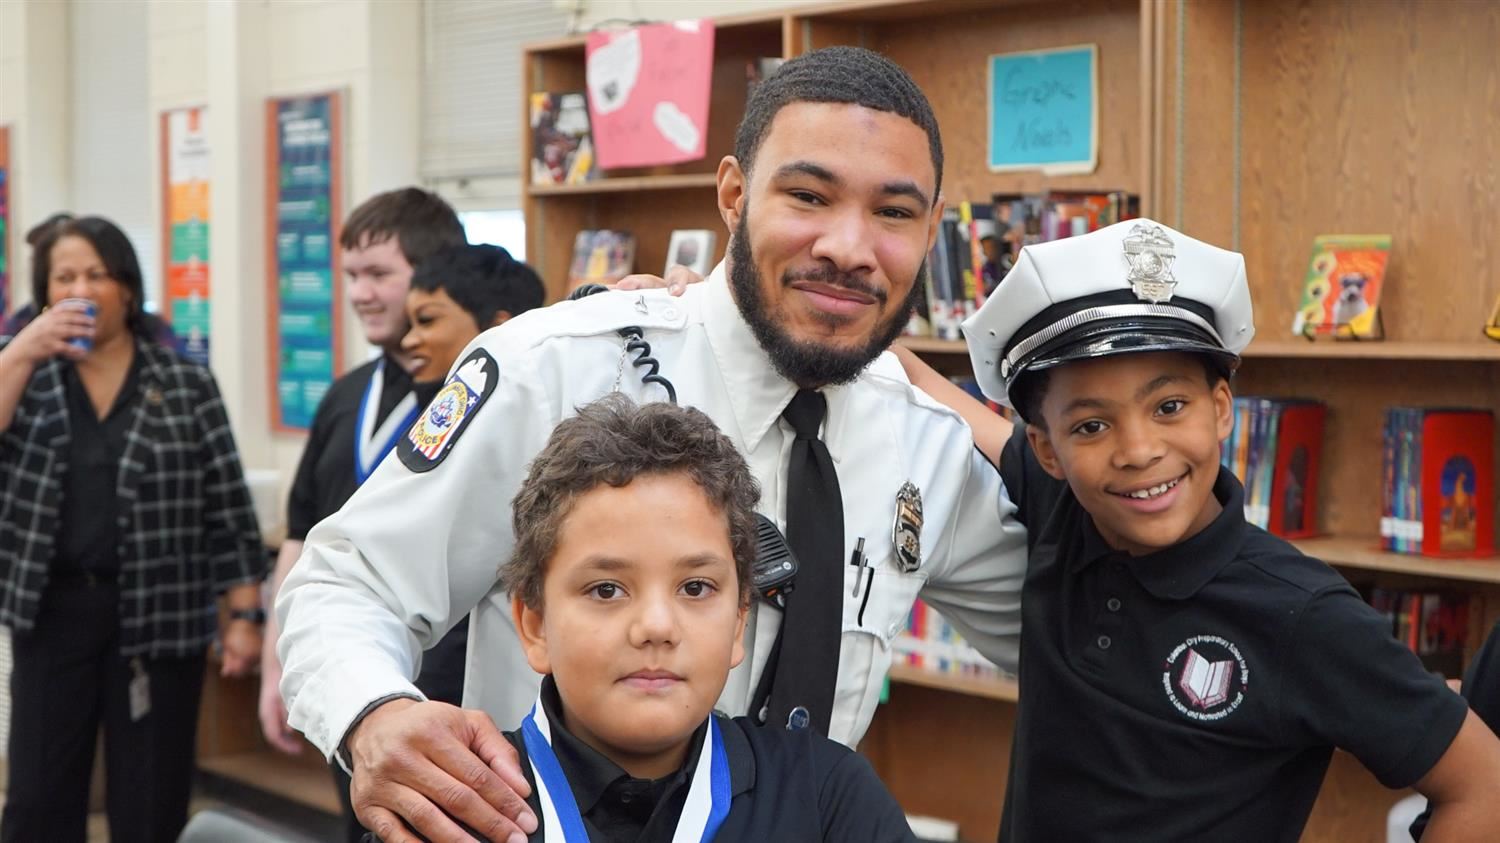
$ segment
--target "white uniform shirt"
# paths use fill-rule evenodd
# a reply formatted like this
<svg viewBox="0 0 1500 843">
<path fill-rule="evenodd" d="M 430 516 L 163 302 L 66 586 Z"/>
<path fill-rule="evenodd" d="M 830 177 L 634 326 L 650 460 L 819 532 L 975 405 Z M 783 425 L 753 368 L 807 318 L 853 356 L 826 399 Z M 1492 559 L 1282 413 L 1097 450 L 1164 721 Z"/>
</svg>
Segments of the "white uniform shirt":
<svg viewBox="0 0 1500 843">
<path fill-rule="evenodd" d="M 642 402 L 666 399 L 662 387 L 643 383 L 616 330 L 638 324 L 682 404 L 703 409 L 738 446 L 764 489 L 759 509 L 785 530 L 786 467 L 793 434 L 780 415 L 797 388 L 777 374 L 731 298 L 722 265 L 678 299 L 661 292 L 601 294 L 529 312 L 474 340 L 498 362 L 499 380 L 442 463 L 422 474 L 411 471 L 397 458 L 387 458 L 344 508 L 314 528 L 277 601 L 284 694 L 291 724 L 327 754 L 332 754 L 357 716 L 373 701 L 394 694 L 420 695 L 409 679 L 418 673 L 421 653 L 472 609 L 464 705 L 486 711 L 503 730 L 519 723 L 536 698 L 539 680 L 523 659 L 507 596 L 496 584 L 497 571 L 513 549 L 510 503 L 554 425 L 580 406 L 617 389 Z M 995 468 L 975 449 L 969 429 L 956 414 L 911 386 L 896 358 L 885 353 L 851 384 L 825 389 L 828 407 L 823 437 L 835 463 L 844 504 L 844 563 L 860 537 L 874 573 L 868 603 L 849 594 L 859 570 L 845 563 L 843 634 L 830 737 L 853 747 L 873 716 L 891 659 L 891 646 L 919 593 L 988 658 L 1014 671 L 1020 631 L 1020 597 L 1026 562 L 1025 535 Z M 730 675 L 718 707 L 732 716 L 745 715 L 780 625 L 781 611 L 757 601 L 746 630 L 746 661 Z M 903 574 L 897 565 L 892 536 L 899 488 L 908 480 L 921 490 L 920 568 Z M 787 642 L 782 657 L 796 657 L 796 642 Z"/>
</svg>

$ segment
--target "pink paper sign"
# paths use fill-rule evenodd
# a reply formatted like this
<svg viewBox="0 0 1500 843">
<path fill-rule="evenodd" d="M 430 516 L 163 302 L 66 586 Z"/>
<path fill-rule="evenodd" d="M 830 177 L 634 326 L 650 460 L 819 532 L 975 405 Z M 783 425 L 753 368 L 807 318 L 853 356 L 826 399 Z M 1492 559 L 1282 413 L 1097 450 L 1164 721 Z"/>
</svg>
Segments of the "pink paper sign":
<svg viewBox="0 0 1500 843">
<path fill-rule="evenodd" d="M 597 32 L 589 35 L 586 46 L 586 74 L 591 127 L 599 165 L 603 169 L 671 164 L 704 158 L 713 61 L 714 27 L 710 20 L 688 20 L 643 26 L 620 32 Z"/>
</svg>

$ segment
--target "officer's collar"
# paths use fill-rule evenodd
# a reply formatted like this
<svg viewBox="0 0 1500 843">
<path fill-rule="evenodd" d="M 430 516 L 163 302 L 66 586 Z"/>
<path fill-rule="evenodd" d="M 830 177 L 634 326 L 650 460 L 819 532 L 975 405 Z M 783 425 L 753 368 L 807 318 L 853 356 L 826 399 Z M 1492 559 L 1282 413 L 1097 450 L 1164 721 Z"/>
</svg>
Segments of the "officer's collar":
<svg viewBox="0 0 1500 843">
<path fill-rule="evenodd" d="M 1179 600 L 1191 598 L 1236 557 L 1242 544 L 1245 531 L 1243 487 L 1230 471 L 1221 466 L 1212 490 L 1222 507 L 1221 513 L 1199 533 L 1172 547 L 1143 556 L 1132 556 L 1113 550 L 1100 535 L 1091 517 L 1086 520 L 1082 561 L 1087 564 L 1110 555 L 1121 558 L 1144 588 L 1157 598 Z"/>
<path fill-rule="evenodd" d="M 721 261 L 703 282 L 703 316 L 707 335 L 716 359 L 746 451 L 753 451 L 777 421 L 797 390 L 797 386 L 779 375 L 742 315 L 731 293 L 725 264 Z M 846 420 L 845 402 L 838 398 L 844 387 L 831 387 L 822 391 L 828 399 L 828 413 L 824 441 L 836 463 L 841 461 L 842 428 Z"/>
</svg>

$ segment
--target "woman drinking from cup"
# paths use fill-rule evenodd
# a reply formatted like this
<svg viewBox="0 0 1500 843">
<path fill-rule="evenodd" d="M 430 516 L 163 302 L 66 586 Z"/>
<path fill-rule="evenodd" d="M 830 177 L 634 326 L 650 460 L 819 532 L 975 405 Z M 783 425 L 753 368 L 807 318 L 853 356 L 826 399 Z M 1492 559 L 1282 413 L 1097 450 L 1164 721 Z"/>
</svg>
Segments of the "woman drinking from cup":
<svg viewBox="0 0 1500 843">
<path fill-rule="evenodd" d="M 85 217 L 60 224 L 36 247 L 32 293 L 43 311 L 13 338 L 0 339 L 0 623 L 12 631 L 14 660 L 8 782 L 0 841 L 83 841 L 95 735 L 103 724 L 108 815 L 111 841 L 173 841 L 186 821 L 205 653 L 220 622 L 215 597 L 224 595 L 228 610 L 222 632 L 224 675 L 244 675 L 260 654 L 259 590 L 267 560 L 217 384 L 207 370 L 152 342 L 143 321 L 143 282 L 136 255 L 121 229 L 101 217 Z"/>
</svg>

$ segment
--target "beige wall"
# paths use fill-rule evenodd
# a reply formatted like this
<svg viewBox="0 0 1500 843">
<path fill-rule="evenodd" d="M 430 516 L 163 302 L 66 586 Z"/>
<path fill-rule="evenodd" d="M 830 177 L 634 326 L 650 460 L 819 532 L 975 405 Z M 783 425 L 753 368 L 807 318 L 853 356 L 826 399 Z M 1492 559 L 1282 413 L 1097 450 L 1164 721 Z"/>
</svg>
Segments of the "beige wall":
<svg viewBox="0 0 1500 843">
<path fill-rule="evenodd" d="M 166 108 L 207 105 L 212 162 L 212 364 L 224 394 L 245 462 L 264 485 L 262 513 L 268 529 L 281 519 L 287 490 L 305 437 L 270 432 L 265 340 L 264 105 L 265 97 L 339 89 L 346 93 L 344 210 L 376 192 L 419 181 L 423 0 L 132 0 L 133 15 L 144 14 L 148 154 L 141 168 L 149 175 L 151 220 L 161 220 L 159 114 Z M 71 16 L 96 13 L 102 0 L 0 0 L 0 123 L 12 124 L 13 285 L 24 301 L 29 257 L 18 245 L 24 230 L 58 208 L 76 208 L 78 170 L 91 162 L 70 160 L 78 97 L 71 76 L 78 63 Z M 707 14 L 726 15 L 804 4 L 794 0 L 552 0 L 584 29 L 611 18 L 663 20 Z M 344 352 L 347 367 L 366 359 L 370 352 L 346 307 Z M 161 231 L 138 234 L 142 254 L 157 255 Z"/>
<path fill-rule="evenodd" d="M 262 484 L 262 526 L 273 529 L 283 518 L 285 494 L 306 439 L 302 435 L 272 433 L 269 409 L 266 342 L 264 184 L 265 97 L 340 89 L 345 94 L 343 199 L 346 211 L 370 194 L 417 181 L 421 24 L 421 0 L 316 0 L 225 3 L 181 0 L 149 4 L 150 103 L 153 116 L 168 108 L 206 104 L 213 160 L 212 205 L 213 302 L 211 360 L 229 408 L 245 463 Z M 370 354 L 349 311 L 344 312 L 346 365 L 355 365 Z M 151 149 L 159 148 L 159 118 L 151 120 Z M 150 161 L 153 186 L 161 181 L 159 155 Z M 153 203 L 159 220 L 161 195 L 153 191 Z"/>
</svg>

